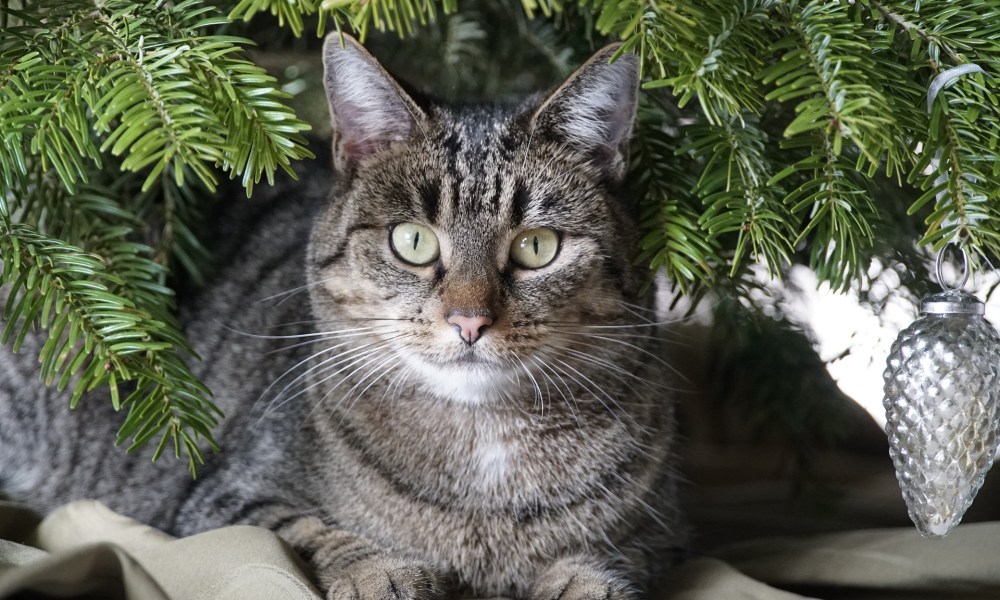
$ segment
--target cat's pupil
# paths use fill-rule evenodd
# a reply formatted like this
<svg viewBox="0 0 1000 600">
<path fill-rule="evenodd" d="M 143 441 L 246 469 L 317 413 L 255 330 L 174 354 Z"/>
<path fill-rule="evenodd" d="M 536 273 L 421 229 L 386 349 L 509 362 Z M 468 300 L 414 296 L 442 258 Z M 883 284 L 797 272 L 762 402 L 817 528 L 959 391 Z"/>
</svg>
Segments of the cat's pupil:
<svg viewBox="0 0 1000 600">
<path fill-rule="evenodd" d="M 414 233 L 413 240 L 413 248 L 415 251 L 419 243 L 420 235 L 419 231 L 418 231 Z"/>
</svg>

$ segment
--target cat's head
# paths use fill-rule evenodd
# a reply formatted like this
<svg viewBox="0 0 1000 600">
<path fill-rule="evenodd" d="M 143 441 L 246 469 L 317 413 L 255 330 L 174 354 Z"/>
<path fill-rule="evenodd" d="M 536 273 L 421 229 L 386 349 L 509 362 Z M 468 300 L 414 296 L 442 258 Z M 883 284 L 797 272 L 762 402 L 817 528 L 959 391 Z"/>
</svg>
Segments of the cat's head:
<svg viewBox="0 0 1000 600">
<path fill-rule="evenodd" d="M 638 87 L 638 59 L 627 53 L 610 62 L 618 47 L 603 48 L 553 92 L 516 106 L 446 107 L 418 101 L 404 91 L 355 40 L 334 35 L 324 45 L 325 83 L 333 121 L 336 180 L 328 208 L 315 226 L 310 251 L 309 273 L 313 306 L 321 329 L 349 331 L 358 341 L 344 344 L 343 369 L 375 377 L 396 373 L 418 379 L 431 394 L 461 402 L 484 402 L 553 376 L 555 360 L 571 369 L 582 360 L 595 326 L 626 321 L 635 293 L 633 208 L 620 197 Z"/>
</svg>

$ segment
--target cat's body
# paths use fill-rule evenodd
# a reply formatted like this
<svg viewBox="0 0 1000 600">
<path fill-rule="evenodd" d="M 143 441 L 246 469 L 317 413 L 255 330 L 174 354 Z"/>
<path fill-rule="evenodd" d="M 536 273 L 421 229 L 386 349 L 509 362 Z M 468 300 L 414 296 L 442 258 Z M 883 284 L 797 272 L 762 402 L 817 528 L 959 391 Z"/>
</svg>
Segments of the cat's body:
<svg viewBox="0 0 1000 600">
<path fill-rule="evenodd" d="M 193 480 L 178 464 L 127 458 L 111 447 L 115 419 L 102 398 L 88 399 L 78 415 L 69 413 L 62 397 L 36 383 L 30 342 L 19 358 L 0 353 L 0 485 L 46 509 L 74 498 L 97 497 L 121 512 L 180 535 L 234 523 L 256 523 L 276 530 L 310 561 L 330 598 L 430 598 L 445 593 L 533 598 L 627 598 L 663 568 L 682 539 L 672 470 L 673 418 L 668 389 L 637 299 L 630 207 L 619 195 L 624 174 L 624 150 L 634 113 L 635 61 L 629 57 L 609 67 L 607 48 L 551 96 L 518 107 L 449 109 L 415 103 L 351 40 L 342 50 L 334 40 L 326 48 L 327 86 L 336 129 L 334 190 L 326 202 L 325 177 L 307 176 L 308 186 L 293 198 L 258 198 L 225 217 L 218 256 L 223 267 L 208 288 L 184 300 L 182 321 L 204 362 L 196 366 L 228 417 L 218 433 L 223 447 Z"/>
</svg>

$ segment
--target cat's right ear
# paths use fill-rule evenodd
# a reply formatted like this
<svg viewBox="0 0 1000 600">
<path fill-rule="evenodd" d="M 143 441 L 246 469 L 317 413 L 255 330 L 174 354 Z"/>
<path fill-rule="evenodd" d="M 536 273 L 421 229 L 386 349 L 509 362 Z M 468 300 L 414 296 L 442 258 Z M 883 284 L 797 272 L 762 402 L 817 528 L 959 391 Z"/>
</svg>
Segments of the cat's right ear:
<svg viewBox="0 0 1000 600">
<path fill-rule="evenodd" d="M 619 177 L 624 175 L 628 154 L 628 144 L 636 112 L 639 78 L 639 59 L 635 54 L 625 53 L 613 60 L 620 48 L 620 44 L 612 44 L 600 50 L 545 99 L 531 119 L 532 133 L 545 136 L 588 155 L 593 164 Z"/>
<path fill-rule="evenodd" d="M 409 137 L 424 118 L 423 112 L 371 55 L 353 37 L 332 33 L 326 37 L 323 51 L 324 81 L 333 126 L 335 163 L 339 170 Z"/>
</svg>

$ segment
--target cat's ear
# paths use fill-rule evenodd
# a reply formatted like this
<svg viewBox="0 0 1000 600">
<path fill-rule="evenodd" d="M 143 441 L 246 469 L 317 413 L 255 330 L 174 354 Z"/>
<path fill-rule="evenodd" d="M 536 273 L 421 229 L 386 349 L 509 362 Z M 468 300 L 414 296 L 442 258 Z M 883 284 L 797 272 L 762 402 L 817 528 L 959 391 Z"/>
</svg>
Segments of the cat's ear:
<svg viewBox="0 0 1000 600">
<path fill-rule="evenodd" d="M 545 99 L 533 115 L 531 123 L 533 135 L 546 135 L 590 155 L 592 161 L 599 166 L 619 175 L 623 174 L 628 154 L 628 144 L 635 116 L 639 81 L 639 61 L 637 55 L 626 53 L 611 61 L 621 44 L 613 44 L 600 50 Z"/>
<path fill-rule="evenodd" d="M 411 135 L 424 118 L 423 112 L 371 55 L 353 37 L 332 33 L 326 37 L 323 51 L 324 71 L 324 83 L 331 114 L 334 136 L 335 161 L 339 167 L 355 162 Z"/>
</svg>

